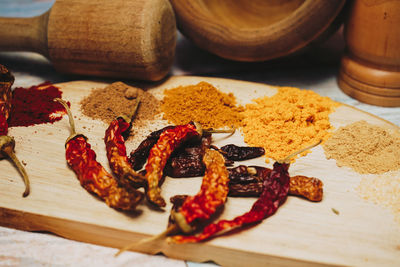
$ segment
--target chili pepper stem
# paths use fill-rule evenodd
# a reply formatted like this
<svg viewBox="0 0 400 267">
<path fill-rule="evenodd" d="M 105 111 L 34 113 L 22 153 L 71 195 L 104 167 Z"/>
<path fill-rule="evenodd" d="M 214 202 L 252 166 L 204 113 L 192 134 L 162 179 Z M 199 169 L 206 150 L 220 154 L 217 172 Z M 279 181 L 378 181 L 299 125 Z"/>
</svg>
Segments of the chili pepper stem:
<svg viewBox="0 0 400 267">
<path fill-rule="evenodd" d="M 316 143 L 302 149 L 291 154 L 282 160 L 280 162 L 279 160 L 276 162 L 281 163 L 289 163 L 291 159 L 295 156 L 308 150 L 318 145 L 322 142 L 322 139 L 321 139 Z"/>
<path fill-rule="evenodd" d="M 126 246 L 120 249 L 115 255 L 115 257 L 119 256 L 121 254 L 126 251 L 143 244 L 153 242 L 157 240 L 162 239 L 175 232 L 178 231 L 178 226 L 174 224 L 170 226 L 166 229 L 166 230 L 159 234 L 148 238 L 143 239 L 138 242 L 133 243 Z"/>
<path fill-rule="evenodd" d="M 1 136 L 0 139 L 0 154 L 7 155 L 13 162 L 22 176 L 25 186 L 25 191 L 24 191 L 22 196 L 25 197 L 29 196 L 30 190 L 30 183 L 26 170 L 16 156 L 14 152 L 15 142 L 13 138 L 9 136 Z"/>
<path fill-rule="evenodd" d="M 231 135 L 235 133 L 236 129 L 234 128 L 230 128 L 232 129 L 225 129 L 227 130 L 223 129 L 203 129 L 203 133 L 230 133 Z"/>
<path fill-rule="evenodd" d="M 141 100 L 141 96 L 138 96 L 136 99 L 136 101 L 131 114 L 128 118 L 124 118 L 127 123 L 131 124 L 133 120 L 137 113 Z"/>
<path fill-rule="evenodd" d="M 59 98 L 55 98 L 54 101 L 56 101 L 63 105 L 67 112 L 67 113 L 69 120 L 70 127 L 71 131 L 71 135 L 70 136 L 67 140 L 67 141 L 77 134 L 76 131 L 75 125 L 71 111 L 67 103 L 63 100 Z"/>
</svg>

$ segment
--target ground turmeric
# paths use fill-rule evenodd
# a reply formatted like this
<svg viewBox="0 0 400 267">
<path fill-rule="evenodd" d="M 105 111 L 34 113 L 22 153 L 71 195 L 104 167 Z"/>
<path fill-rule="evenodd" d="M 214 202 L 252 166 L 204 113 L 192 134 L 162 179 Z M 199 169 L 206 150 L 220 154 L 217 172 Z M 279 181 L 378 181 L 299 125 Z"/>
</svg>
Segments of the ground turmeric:
<svg viewBox="0 0 400 267">
<path fill-rule="evenodd" d="M 253 103 L 246 105 L 243 114 L 243 125 L 242 129 L 246 143 L 253 146 L 260 146 L 264 148 L 266 157 L 276 160 L 280 160 L 294 152 L 302 148 L 317 142 L 321 139 L 325 140 L 330 136 L 329 131 L 332 127 L 329 121 L 329 114 L 334 111 L 335 107 L 341 105 L 327 97 L 323 97 L 312 91 L 289 87 L 279 87 L 277 93 L 271 97 L 265 97 L 253 100 Z M 308 154 L 306 152 L 301 155 Z"/>
<path fill-rule="evenodd" d="M 220 91 L 212 85 L 206 82 L 201 82 L 195 85 L 181 86 L 171 89 L 165 90 L 163 100 L 161 105 L 161 109 L 164 113 L 164 119 L 166 119 L 170 122 L 176 124 L 185 124 L 191 121 L 196 121 L 206 128 L 220 128 L 225 126 L 229 127 L 234 126 L 238 127 L 242 119 L 241 111 L 243 111 L 243 107 L 236 105 L 236 97 L 231 93 L 227 94 Z"/>
</svg>

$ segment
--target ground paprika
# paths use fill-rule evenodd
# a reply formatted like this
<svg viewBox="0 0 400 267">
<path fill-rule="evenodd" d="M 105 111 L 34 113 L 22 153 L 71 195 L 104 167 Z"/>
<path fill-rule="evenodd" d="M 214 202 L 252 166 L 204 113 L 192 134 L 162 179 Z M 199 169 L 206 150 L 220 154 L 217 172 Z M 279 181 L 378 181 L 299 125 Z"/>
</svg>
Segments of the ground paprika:
<svg viewBox="0 0 400 267">
<path fill-rule="evenodd" d="M 59 88 L 48 82 L 43 83 L 29 88 L 16 87 L 13 91 L 11 103 L 11 109 L 10 116 L 8 120 L 9 127 L 22 126 L 29 126 L 37 124 L 50 123 L 60 120 L 65 113 L 65 110 L 61 104 L 53 100 L 56 98 L 61 98 L 62 93 Z"/>
</svg>

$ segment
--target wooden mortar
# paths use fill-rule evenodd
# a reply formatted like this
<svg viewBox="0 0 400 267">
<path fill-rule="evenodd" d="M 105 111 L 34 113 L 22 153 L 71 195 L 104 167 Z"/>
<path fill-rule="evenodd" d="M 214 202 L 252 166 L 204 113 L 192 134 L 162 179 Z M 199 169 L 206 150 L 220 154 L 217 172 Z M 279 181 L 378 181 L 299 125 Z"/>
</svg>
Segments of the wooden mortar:
<svg viewBox="0 0 400 267">
<path fill-rule="evenodd" d="M 363 102 L 380 106 L 400 106 L 400 1 L 380 0 L 354 0 L 350 9 L 348 18 L 345 24 L 345 36 L 347 51 L 342 59 L 340 72 L 338 79 L 338 83 L 343 92 Z"/>
<path fill-rule="evenodd" d="M 244 61 L 262 61 L 288 55 L 303 48 L 326 31 L 344 6 L 345 0 L 249 0 L 193 0 L 189 1 L 183 0 L 170 0 L 175 11 L 179 28 L 182 33 L 200 47 L 223 58 Z"/>
<path fill-rule="evenodd" d="M 136 79 L 153 81 L 162 79 L 168 72 L 173 62 L 176 43 L 176 26 L 174 12 L 168 0 L 134 0 L 130 1 L 118 0 L 109 1 L 105 0 L 57 0 L 49 11 L 39 16 L 30 18 L 0 18 L 0 51 L 30 51 L 40 53 L 48 58 L 53 64 L 57 71 L 73 74 L 80 74 L 107 77 Z"/>
</svg>

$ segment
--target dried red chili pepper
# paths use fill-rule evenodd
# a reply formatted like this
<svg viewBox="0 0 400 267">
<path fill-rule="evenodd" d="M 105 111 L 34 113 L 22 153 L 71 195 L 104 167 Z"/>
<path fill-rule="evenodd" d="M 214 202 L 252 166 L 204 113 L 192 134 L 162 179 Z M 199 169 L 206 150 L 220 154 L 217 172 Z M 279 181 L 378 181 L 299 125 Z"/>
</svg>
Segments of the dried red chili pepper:
<svg viewBox="0 0 400 267">
<path fill-rule="evenodd" d="M 289 190 L 290 178 L 288 172 L 290 158 L 312 147 L 308 147 L 286 158 L 281 162 L 275 162 L 272 170 L 264 181 L 263 187 L 263 191 L 258 199 L 253 205 L 250 211 L 231 220 L 221 220 L 216 223 L 211 224 L 205 227 L 201 233 L 197 235 L 186 236 L 184 235 L 177 235 L 170 238 L 170 239 L 177 243 L 199 242 L 210 238 L 219 233 L 225 233 L 242 226 L 257 223 L 274 214 L 281 204 L 286 200 Z M 318 144 L 311 146 L 313 147 Z"/>
<path fill-rule="evenodd" d="M 75 172 L 82 186 L 89 192 L 96 195 L 107 203 L 112 208 L 123 210 L 134 210 L 143 198 L 143 193 L 129 186 L 121 187 L 111 174 L 107 172 L 104 168 L 96 159 L 96 155 L 84 135 L 76 133 L 72 115 L 66 102 L 60 99 L 55 99 L 64 106 L 68 114 L 71 131 L 71 133 L 66 142 L 66 159 L 68 164 Z"/>
<path fill-rule="evenodd" d="M 129 136 L 129 131 L 132 125 L 132 120 L 138 108 L 140 101 L 138 97 L 131 116 L 129 117 L 124 116 L 120 116 L 111 122 L 109 126 L 106 130 L 104 140 L 106 147 L 107 156 L 109 163 L 111 169 L 122 185 L 129 184 L 127 185 L 132 185 L 137 188 L 145 184 L 145 177 L 134 170 L 131 165 L 127 156 L 125 143 L 125 139 L 128 134 Z"/>
<path fill-rule="evenodd" d="M 146 175 L 145 174 L 148 186 L 146 194 L 148 201 L 160 207 L 164 207 L 166 205 L 165 201 L 161 196 L 161 190 L 159 186 L 159 182 L 163 176 L 163 170 L 169 158 L 174 150 L 184 142 L 192 138 L 196 137 L 200 138 L 202 134 L 201 126 L 193 123 L 191 123 L 184 125 L 179 125 L 169 129 L 164 130 L 161 134 L 156 144 L 151 148 L 146 166 L 145 165 Z"/>
<path fill-rule="evenodd" d="M 233 197 L 259 197 L 263 190 L 263 182 L 268 176 L 271 169 L 258 166 L 248 166 L 241 165 L 232 169 L 228 169 L 230 181 L 229 184 L 229 192 L 228 196 Z M 321 201 L 323 196 L 323 182 L 317 178 L 298 175 L 290 177 L 289 195 L 299 196 L 315 202 Z"/>
<path fill-rule="evenodd" d="M 142 141 L 136 149 L 130 153 L 130 155 L 129 160 L 134 170 L 140 170 L 146 162 L 149 155 L 151 149 L 157 142 L 162 132 L 168 129 L 172 129 L 176 126 L 167 126 L 159 130 L 152 132 L 146 139 Z"/>
<path fill-rule="evenodd" d="M 228 185 L 229 179 L 228 172 L 225 165 L 223 156 L 218 151 L 207 149 L 203 159 L 206 169 L 202 182 L 200 192 L 194 196 L 190 196 L 186 198 L 182 206 L 179 210 L 179 212 L 173 212 L 171 215 L 173 218 L 179 229 L 186 233 L 193 231 L 193 230 L 199 222 L 204 221 L 210 218 L 220 206 L 224 204 L 226 200 L 228 192 Z"/>
<path fill-rule="evenodd" d="M 119 251 L 117 255 L 139 244 L 163 237 L 168 234 L 179 230 L 185 233 L 189 233 L 193 231 L 198 224 L 209 219 L 226 201 L 228 192 L 228 172 L 225 166 L 223 156 L 218 151 L 207 149 L 203 160 L 206 167 L 206 171 L 202 181 L 202 184 L 199 192 L 195 195 L 182 198 L 183 203 L 178 212 L 173 211 L 172 209 L 171 216 L 174 222 L 165 232 L 159 235 L 141 242 L 128 245 Z"/>
<path fill-rule="evenodd" d="M 156 144 L 151 148 L 146 166 L 145 167 L 146 172 L 145 176 L 147 181 L 148 188 L 146 194 L 148 200 L 159 207 L 163 207 L 166 205 L 165 200 L 160 196 L 161 190 L 158 184 L 163 177 L 164 172 L 163 171 L 168 160 L 174 151 L 183 143 L 195 138 L 200 139 L 204 132 L 206 131 L 210 133 L 233 133 L 235 130 L 215 130 L 211 129 L 203 130 L 201 126 L 198 123 L 192 122 L 185 125 L 180 125 L 164 130 L 161 134 Z"/>
<path fill-rule="evenodd" d="M 15 141 L 13 137 L 7 135 L 8 133 L 8 125 L 7 120 L 9 116 L 11 108 L 11 103 L 12 93 L 11 88 L 14 81 L 14 77 L 9 71 L 6 67 L 0 64 L 0 159 L 6 158 L 10 158 L 14 163 L 22 176 L 25 186 L 25 190 L 23 193 L 23 197 L 29 196 L 30 190 L 30 183 L 25 169 L 16 156 L 14 151 L 15 147 Z"/>
</svg>

